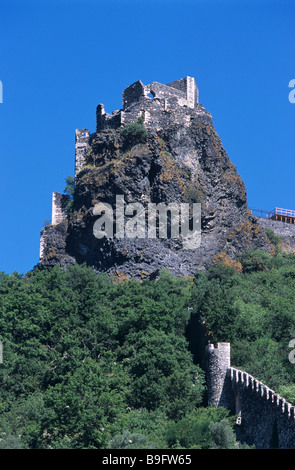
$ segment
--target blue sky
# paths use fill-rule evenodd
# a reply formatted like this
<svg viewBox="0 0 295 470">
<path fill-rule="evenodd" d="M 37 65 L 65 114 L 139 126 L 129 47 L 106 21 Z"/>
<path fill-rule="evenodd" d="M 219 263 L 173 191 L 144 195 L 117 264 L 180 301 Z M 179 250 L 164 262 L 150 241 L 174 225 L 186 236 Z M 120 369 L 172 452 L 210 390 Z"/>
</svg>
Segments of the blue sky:
<svg viewBox="0 0 295 470">
<path fill-rule="evenodd" d="M 295 106 L 288 101 L 289 81 L 295 78 L 294 44 L 295 38 L 295 0 L 214 0 L 57 0 L 0 0 L 0 79 L 3 85 L 3 101 L 0 105 L 1 208 L 0 255 L 0 271 L 25 273 L 36 265 L 39 259 L 39 237 L 44 221 L 51 218 L 51 199 L 53 191 L 64 191 L 66 177 L 74 174 L 74 137 L 76 128 L 89 128 L 92 133 L 95 129 L 95 111 L 98 103 L 104 103 L 107 112 L 121 108 L 123 89 L 140 78 L 145 84 L 155 81 L 167 83 L 189 75 L 195 77 L 200 93 L 200 101 L 213 116 L 213 122 L 227 152 L 246 184 L 249 206 L 271 210 L 274 206 L 295 209 L 294 187 L 295 157 L 294 140 Z"/>
</svg>

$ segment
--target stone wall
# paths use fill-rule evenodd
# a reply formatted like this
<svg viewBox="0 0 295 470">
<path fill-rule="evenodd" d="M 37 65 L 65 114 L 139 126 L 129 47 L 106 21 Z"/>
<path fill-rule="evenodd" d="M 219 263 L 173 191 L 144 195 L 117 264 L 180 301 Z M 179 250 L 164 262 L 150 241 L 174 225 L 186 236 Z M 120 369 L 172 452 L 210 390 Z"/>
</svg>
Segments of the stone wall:
<svg viewBox="0 0 295 470">
<path fill-rule="evenodd" d="M 139 102 L 140 100 L 144 98 L 145 94 L 145 87 L 141 81 L 139 80 L 127 87 L 123 92 L 123 110 L 125 110 L 135 103 Z"/>
<path fill-rule="evenodd" d="M 130 122 L 135 122 L 142 114 L 144 117 L 144 122 L 147 128 L 160 129 L 169 114 L 172 113 L 175 118 L 175 122 L 181 122 L 187 127 L 193 117 L 200 116 L 206 116 L 211 117 L 211 115 L 205 111 L 204 107 L 198 103 L 198 89 L 193 77 L 186 77 L 165 85 L 158 82 L 154 82 L 148 85 L 144 85 L 140 80 L 132 84 L 123 91 L 123 109 L 114 111 L 112 114 L 106 114 L 103 103 L 97 106 L 97 132 L 107 128 L 117 128 Z"/>
<path fill-rule="evenodd" d="M 66 207 L 69 201 L 69 196 L 56 192 L 53 192 L 52 197 L 52 219 L 51 224 L 54 225 L 58 224 L 66 220 L 67 220 Z"/>
<path fill-rule="evenodd" d="M 288 253 L 295 253 L 295 224 L 287 223 L 275 220 L 258 217 L 257 219 L 259 224 L 265 229 L 269 229 L 273 231 L 277 235 L 281 238 L 281 248 L 283 252 Z"/>
<path fill-rule="evenodd" d="M 236 414 L 236 424 L 235 428 L 237 439 L 250 445 L 254 444 L 256 448 L 269 448 L 273 447 L 284 448 L 295 448 L 295 407 L 264 384 L 246 372 L 237 369 L 230 366 L 230 343 L 218 343 L 217 348 L 210 344 L 206 349 L 207 360 L 208 405 L 223 406 Z"/>
<path fill-rule="evenodd" d="M 47 225 L 41 230 L 40 237 L 39 259 L 43 260 L 46 258 L 55 258 L 59 254 L 64 253 L 66 245 L 66 238 L 67 224 L 68 226 L 66 207 L 69 201 L 70 197 L 66 195 L 57 192 L 53 192 L 52 197 L 52 217 L 51 224 Z"/>
<path fill-rule="evenodd" d="M 207 377 L 208 397 L 208 405 L 219 406 L 223 406 L 227 407 L 227 403 L 226 398 L 224 394 L 224 384 L 226 377 L 228 369 L 230 366 L 230 343 L 219 343 L 216 349 L 213 344 L 209 344 L 206 349 L 208 360 L 208 373 Z"/>
<path fill-rule="evenodd" d="M 295 236 L 295 224 L 292 224 L 279 221 L 270 219 L 263 218 L 259 217 L 258 220 L 259 224 L 260 224 L 265 228 L 271 229 L 274 233 L 281 237 L 286 237 Z"/>
<path fill-rule="evenodd" d="M 193 77 L 188 77 L 188 76 L 183 79 L 178 80 L 167 84 L 169 86 L 182 91 L 185 93 L 187 101 L 189 107 L 194 108 L 195 106 L 198 102 L 198 89 L 195 83 L 195 81 Z"/>
<path fill-rule="evenodd" d="M 235 407 L 235 413 L 237 414 L 239 423 L 236 427 L 237 438 L 249 444 L 253 444 L 258 448 L 270 448 L 276 446 L 280 448 L 295 448 L 295 407 L 264 384 L 249 374 L 240 370 L 230 367 L 225 382 L 232 408 Z"/>
<path fill-rule="evenodd" d="M 81 169 L 85 161 L 85 157 L 90 149 L 89 141 L 90 141 L 89 129 L 76 129 L 75 134 L 75 175 L 76 177 L 77 172 Z"/>
</svg>

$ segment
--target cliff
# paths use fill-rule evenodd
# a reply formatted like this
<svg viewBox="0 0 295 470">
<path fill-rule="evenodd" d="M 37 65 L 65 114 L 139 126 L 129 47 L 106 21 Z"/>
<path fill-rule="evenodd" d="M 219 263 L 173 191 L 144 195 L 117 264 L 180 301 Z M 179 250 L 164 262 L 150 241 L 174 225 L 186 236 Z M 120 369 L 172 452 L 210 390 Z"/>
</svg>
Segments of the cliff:
<svg viewBox="0 0 295 470">
<path fill-rule="evenodd" d="M 142 279 L 147 276 L 156 276 L 160 269 L 168 269 L 174 274 L 180 276 L 192 276 L 197 269 L 205 269 L 213 262 L 220 260 L 239 269 L 239 263 L 235 260 L 241 252 L 251 248 L 271 252 L 272 246 L 263 228 L 248 210 L 245 186 L 234 165 L 230 160 L 213 125 L 212 117 L 198 101 L 198 90 L 192 77 L 187 78 L 165 85 L 155 82 L 150 85 L 144 85 L 139 80 L 123 91 L 123 107 L 110 115 L 106 113 L 102 104 L 97 105 L 97 130 L 91 135 L 88 129 L 76 130 L 75 187 L 72 210 L 67 212 L 55 192 L 53 203 L 53 223 L 41 231 L 40 267 L 48 265 L 86 262 L 96 270 L 109 272 L 117 276 Z M 151 203 L 201 204 L 201 244 L 193 249 L 184 249 L 180 238 L 170 237 L 162 238 L 116 237 L 99 239 L 94 236 L 93 227 L 97 217 L 94 207 L 101 202 L 106 203 L 115 209 L 117 194 L 124 198 L 125 206 L 131 203 L 139 203 L 144 207 Z"/>
</svg>

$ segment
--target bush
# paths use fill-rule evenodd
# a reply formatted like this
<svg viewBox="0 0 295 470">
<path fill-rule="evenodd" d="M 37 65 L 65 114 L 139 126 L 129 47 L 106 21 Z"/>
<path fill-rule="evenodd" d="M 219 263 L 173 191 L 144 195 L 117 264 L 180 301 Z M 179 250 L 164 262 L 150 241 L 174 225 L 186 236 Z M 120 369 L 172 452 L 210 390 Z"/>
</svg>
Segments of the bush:
<svg viewBox="0 0 295 470">
<path fill-rule="evenodd" d="M 139 118 L 137 122 L 129 123 L 122 129 L 121 134 L 122 137 L 124 141 L 124 147 L 127 148 L 131 148 L 135 145 L 137 144 L 146 142 L 147 136 L 147 132 L 144 126 L 143 122 L 143 118 Z"/>
<path fill-rule="evenodd" d="M 226 419 L 223 419 L 219 422 L 210 422 L 209 428 L 213 442 L 211 446 L 212 449 L 233 449 L 237 446 L 235 445 L 236 441 L 236 437 L 234 432 L 232 428 Z"/>
<path fill-rule="evenodd" d="M 139 448 L 143 448 L 145 443 L 146 443 L 146 438 L 143 434 L 137 433 L 132 433 L 127 430 L 124 430 L 122 434 L 117 434 L 110 440 L 108 444 L 108 448 L 113 449 L 126 449 Z"/>
</svg>

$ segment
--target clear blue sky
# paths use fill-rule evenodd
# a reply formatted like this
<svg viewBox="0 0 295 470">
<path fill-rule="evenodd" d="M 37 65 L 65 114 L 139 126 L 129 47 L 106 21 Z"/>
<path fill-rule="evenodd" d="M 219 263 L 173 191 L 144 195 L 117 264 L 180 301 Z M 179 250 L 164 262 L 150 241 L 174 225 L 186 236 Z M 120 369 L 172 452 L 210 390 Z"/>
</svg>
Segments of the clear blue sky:
<svg viewBox="0 0 295 470">
<path fill-rule="evenodd" d="M 0 79 L 3 85 L 3 101 L 0 105 L 1 204 L 0 271 L 25 273 L 39 262 L 39 237 L 44 221 L 51 218 L 51 199 L 53 191 L 64 191 L 65 177 L 74 174 L 74 137 L 76 128 L 89 128 L 92 133 L 95 129 L 95 111 L 98 103 L 104 103 L 108 113 L 121 107 L 122 92 L 125 87 L 139 79 L 147 84 L 153 81 L 167 83 L 189 75 L 195 77 L 200 93 L 200 101 L 212 115 L 215 127 L 229 156 L 246 184 L 249 206 L 270 210 L 275 206 L 295 209 L 294 187 L 295 157 L 294 143 L 295 105 L 289 102 L 289 81 L 295 78 L 295 2 L 284 0 L 128 0 L 0 0 Z"/>
</svg>

